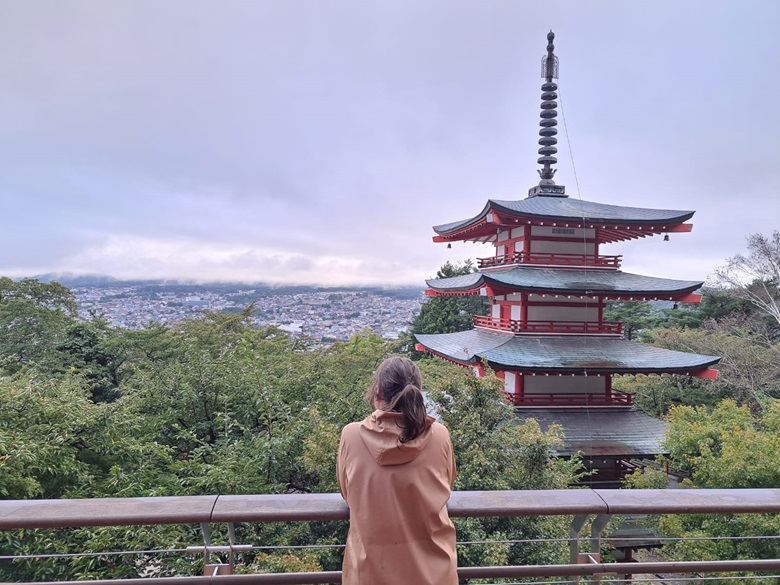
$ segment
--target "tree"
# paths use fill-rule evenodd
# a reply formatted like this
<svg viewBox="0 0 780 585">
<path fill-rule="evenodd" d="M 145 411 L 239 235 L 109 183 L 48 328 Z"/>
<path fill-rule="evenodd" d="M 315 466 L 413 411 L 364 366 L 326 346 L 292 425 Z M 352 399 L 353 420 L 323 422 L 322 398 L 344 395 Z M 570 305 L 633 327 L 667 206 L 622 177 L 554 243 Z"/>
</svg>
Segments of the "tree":
<svg viewBox="0 0 780 585">
<path fill-rule="evenodd" d="M 740 406 L 731 400 L 725 400 L 712 409 L 705 407 L 674 407 L 667 418 L 669 425 L 665 442 L 673 465 L 690 473 L 691 479 L 686 485 L 705 488 L 773 488 L 780 484 L 780 401 L 774 400 L 769 404 L 762 418 L 755 417 L 746 406 Z M 695 540 L 674 540 L 664 546 L 664 554 L 672 558 L 694 558 L 701 560 L 776 558 L 780 555 L 780 544 L 775 540 L 760 537 L 770 534 L 777 534 L 780 529 L 780 519 L 777 515 L 756 514 L 752 515 L 679 515 L 661 517 L 659 525 L 663 535 L 675 539 L 696 536 Z M 773 583 L 773 580 L 750 580 L 756 583 Z M 703 540 L 703 536 L 716 537 Z M 721 541 L 717 537 L 727 537 Z"/>
<path fill-rule="evenodd" d="M 58 351 L 61 371 L 68 371 L 81 374 L 87 382 L 94 401 L 112 401 L 118 397 L 121 380 L 120 370 L 126 358 L 121 347 L 121 335 L 109 326 L 108 322 L 103 319 L 93 316 L 92 320 L 73 323 L 65 331 L 64 340 L 56 347 Z"/>
<path fill-rule="evenodd" d="M 45 283 L 29 278 L 14 281 L 4 276 L 0 280 L 0 372 L 14 373 L 27 364 L 34 363 L 50 369 L 56 366 L 57 345 L 63 341 L 67 328 L 74 323 L 77 315 L 77 309 L 74 296 L 69 289 L 56 282 Z"/>
<path fill-rule="evenodd" d="M 770 238 L 760 234 L 752 234 L 747 237 L 748 250 L 746 254 L 738 254 L 728 259 L 727 264 L 716 271 L 716 276 L 720 284 L 731 294 L 738 298 L 747 300 L 761 311 L 772 318 L 776 325 L 780 326 L 780 231 L 774 231 Z"/>
<path fill-rule="evenodd" d="M 649 302 L 622 301 L 608 301 L 605 310 L 604 318 L 608 321 L 618 321 L 623 323 L 623 334 L 624 338 L 630 340 L 634 339 L 646 329 L 656 326 L 661 317 L 653 308 Z"/>
<path fill-rule="evenodd" d="M 668 349 L 722 357 L 717 366 L 719 373 L 717 380 L 703 380 L 692 378 L 682 378 L 671 382 L 688 396 L 679 402 L 690 404 L 712 403 L 714 399 L 731 398 L 740 404 L 746 404 L 756 413 L 763 410 L 767 402 L 780 397 L 780 358 L 776 345 L 755 335 L 755 329 L 745 329 L 745 322 L 738 319 L 726 320 L 719 322 L 710 321 L 705 328 L 684 330 L 672 329 L 656 329 L 648 333 L 654 345 Z"/>
<path fill-rule="evenodd" d="M 780 484 L 780 401 L 771 401 L 763 418 L 756 418 L 746 406 L 740 406 L 732 400 L 725 400 L 712 409 L 705 407 L 673 407 L 667 418 L 669 425 L 665 441 L 671 461 L 679 468 L 690 473 L 693 481 L 698 487 L 711 488 L 750 488 L 775 487 Z"/>
<path fill-rule="evenodd" d="M 467 330 L 473 326 L 473 316 L 478 315 L 486 315 L 489 307 L 487 298 L 479 296 L 436 296 L 427 300 L 422 306 L 419 314 L 413 319 L 410 330 L 412 337 L 407 348 L 413 352 L 414 346 L 413 334 L 426 334 L 449 333 Z M 437 271 L 436 278 L 447 278 L 466 275 L 477 271 L 471 260 L 467 260 L 463 263 L 452 264 L 448 261 Z M 412 354 L 420 358 L 419 351 Z"/>
<path fill-rule="evenodd" d="M 244 314 L 208 314 L 172 330 L 156 326 L 121 338 L 127 361 L 119 378 L 121 394 L 115 401 L 95 403 L 91 398 L 90 379 L 77 367 L 54 376 L 40 375 L 31 367 L 0 381 L 0 498 L 144 496 L 332 491 L 339 430 L 347 423 L 363 417 L 370 408 L 362 397 L 377 363 L 396 347 L 369 333 L 355 336 L 346 342 L 315 351 L 307 342 L 274 329 L 254 329 Z M 189 526 L 173 527 L 109 527 L 62 531 L 22 531 L 0 535 L 0 554 L 94 550 L 153 550 L 171 547 L 181 548 L 201 539 Z M 40 559 L 0 565 L 0 576 L 33 580 L 52 579 L 137 577 L 147 568 L 159 576 L 196 574 L 199 566 L 189 558 L 179 556 L 119 557 L 102 558 Z M 340 544 L 347 536 L 345 523 L 241 524 L 238 539 L 279 545 Z M 322 548 L 310 553 L 260 555 L 253 563 L 256 568 L 309 566 L 336 570 L 340 562 L 338 549 Z M 87 356 L 94 345 L 84 330 L 74 340 L 88 339 L 86 345 L 76 344 L 67 354 Z"/>
</svg>

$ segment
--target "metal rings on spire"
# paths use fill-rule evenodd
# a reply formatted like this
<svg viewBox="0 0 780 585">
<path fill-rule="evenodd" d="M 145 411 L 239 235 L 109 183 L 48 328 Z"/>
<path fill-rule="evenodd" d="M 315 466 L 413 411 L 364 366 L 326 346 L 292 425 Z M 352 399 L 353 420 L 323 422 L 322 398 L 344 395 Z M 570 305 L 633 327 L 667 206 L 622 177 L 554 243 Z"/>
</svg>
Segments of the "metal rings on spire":
<svg viewBox="0 0 780 585">
<path fill-rule="evenodd" d="M 558 78 L 558 59 L 554 54 L 554 34 L 551 30 L 547 36 L 548 41 L 547 48 L 547 55 L 542 58 L 542 76 L 545 80 L 541 87 L 542 93 L 541 111 L 539 148 L 538 153 L 541 157 L 536 161 L 544 167 L 538 170 L 541 180 L 540 184 L 554 184 L 553 178 L 556 171 L 551 165 L 556 164 L 557 144 L 557 93 L 558 85 L 552 80 Z"/>
</svg>

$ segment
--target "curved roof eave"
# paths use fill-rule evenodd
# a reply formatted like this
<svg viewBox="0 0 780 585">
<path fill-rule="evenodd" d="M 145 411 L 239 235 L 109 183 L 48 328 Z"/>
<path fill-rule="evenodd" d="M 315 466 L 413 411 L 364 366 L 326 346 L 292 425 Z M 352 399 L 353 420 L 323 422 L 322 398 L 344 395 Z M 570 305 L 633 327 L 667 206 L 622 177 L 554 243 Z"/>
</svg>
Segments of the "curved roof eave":
<svg viewBox="0 0 780 585">
<path fill-rule="evenodd" d="M 454 277 L 426 280 L 426 284 L 433 290 L 442 293 L 456 293 L 471 292 L 475 294 L 484 286 L 490 286 L 496 289 L 520 290 L 542 294 L 566 294 L 641 295 L 645 296 L 654 295 L 666 296 L 689 293 L 701 288 L 703 281 L 686 281 L 645 276 L 616 270 L 593 270 L 527 267 L 520 266 L 501 270 L 474 273 Z"/>
<path fill-rule="evenodd" d="M 434 226 L 434 231 L 441 236 L 453 234 L 475 224 L 485 218 L 492 209 L 511 216 L 543 220 L 575 221 L 610 224 L 616 222 L 628 225 L 649 225 L 662 224 L 668 226 L 680 224 L 691 218 L 696 211 L 682 210 L 670 210 L 611 205 L 568 198 L 539 196 L 515 201 L 509 201 L 489 199 L 481 212 L 472 218 Z"/>
<path fill-rule="evenodd" d="M 660 374 L 664 373 L 683 374 L 702 371 L 719 362 L 719 357 L 682 352 L 660 348 L 627 340 L 586 337 L 557 338 L 553 337 L 517 337 L 477 330 L 470 330 L 457 333 L 415 336 L 421 345 L 433 353 L 446 359 L 466 365 L 485 359 L 495 369 L 559 374 L 558 373 Z"/>
<path fill-rule="evenodd" d="M 466 227 L 486 217 L 491 208 L 492 200 L 488 200 L 482 211 L 478 215 L 466 220 L 461 220 L 444 224 L 433 226 L 433 230 L 440 235 L 445 235 Z"/>
</svg>

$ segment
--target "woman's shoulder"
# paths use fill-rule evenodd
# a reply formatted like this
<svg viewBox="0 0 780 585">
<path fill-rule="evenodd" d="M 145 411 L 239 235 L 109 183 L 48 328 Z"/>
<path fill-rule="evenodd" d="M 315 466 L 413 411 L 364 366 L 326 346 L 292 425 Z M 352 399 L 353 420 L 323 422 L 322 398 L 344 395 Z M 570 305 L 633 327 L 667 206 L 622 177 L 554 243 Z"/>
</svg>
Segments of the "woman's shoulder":
<svg viewBox="0 0 780 585">
<path fill-rule="evenodd" d="M 343 427 L 341 433 L 342 438 L 353 436 L 359 433 L 359 428 L 363 421 L 358 421 L 356 422 L 352 422 Z"/>
<path fill-rule="evenodd" d="M 435 421 L 430 425 L 431 432 L 433 437 L 438 437 L 449 440 L 450 435 L 447 427 L 440 423 Z"/>
</svg>

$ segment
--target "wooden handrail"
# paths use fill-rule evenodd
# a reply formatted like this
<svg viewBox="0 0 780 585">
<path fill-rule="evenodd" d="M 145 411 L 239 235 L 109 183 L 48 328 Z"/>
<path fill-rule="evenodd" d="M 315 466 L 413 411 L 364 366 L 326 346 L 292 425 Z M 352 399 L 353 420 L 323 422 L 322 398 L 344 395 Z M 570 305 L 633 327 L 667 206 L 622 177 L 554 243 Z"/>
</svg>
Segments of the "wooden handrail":
<svg viewBox="0 0 780 585">
<path fill-rule="evenodd" d="M 587 267 L 616 269 L 620 267 L 621 255 L 566 254 L 562 253 L 534 253 L 526 254 L 522 252 L 514 252 L 495 256 L 477 259 L 478 268 L 486 268 L 511 264 L 524 264 L 567 267 Z"/>
<path fill-rule="evenodd" d="M 525 393 L 516 400 L 512 396 L 511 398 L 516 406 L 632 406 L 634 403 L 634 395 L 629 393 L 618 391 L 613 389 L 610 394 L 600 393 L 567 393 L 563 392 L 549 393 Z"/>
<path fill-rule="evenodd" d="M 285 494 L 281 495 L 202 496 L 38 500 L 0 500 L 0 530 L 40 528 L 178 524 L 213 522 L 268 522 L 348 520 L 348 508 L 339 494 Z M 521 516 L 548 516 L 582 514 L 615 514 L 780 513 L 780 489 L 727 489 L 643 490 L 578 489 L 568 490 L 484 491 L 454 491 L 447 506 L 452 517 Z"/>
<path fill-rule="evenodd" d="M 623 330 L 623 322 L 597 321 L 568 321 L 546 320 L 531 320 L 524 322 L 520 320 L 474 315 L 474 326 L 518 333 L 544 333 L 577 334 L 621 335 Z"/>
<path fill-rule="evenodd" d="M 780 513 L 780 489 L 688 489 L 636 490 L 579 489 L 573 490 L 487 491 L 454 491 L 447 506 L 451 517 L 574 516 L 569 540 L 572 564 L 556 565 L 458 567 L 459 578 L 510 578 L 544 576 L 587 576 L 610 572 L 628 574 L 759 571 L 780 571 L 780 559 L 614 563 L 602 563 L 599 556 L 600 538 L 591 534 L 591 554 L 583 553 L 591 560 L 584 564 L 579 561 L 580 530 L 589 516 L 595 516 L 594 525 L 605 526 L 611 515 L 646 514 L 711 514 Z M 0 500 L 0 529 L 141 525 L 223 522 L 266 522 L 348 520 L 349 510 L 339 494 L 299 494 L 293 495 L 198 496 L 161 498 L 122 498 L 67 500 Z M 151 577 L 136 579 L 90 581 L 95 585 L 123 584 L 130 585 L 187 585 L 191 584 L 228 585 L 264 585 L 341 583 L 340 571 L 320 571 L 303 573 L 224 575 L 215 574 L 203 577 Z M 57 585 L 85 583 L 81 581 L 61 582 Z"/>
</svg>

